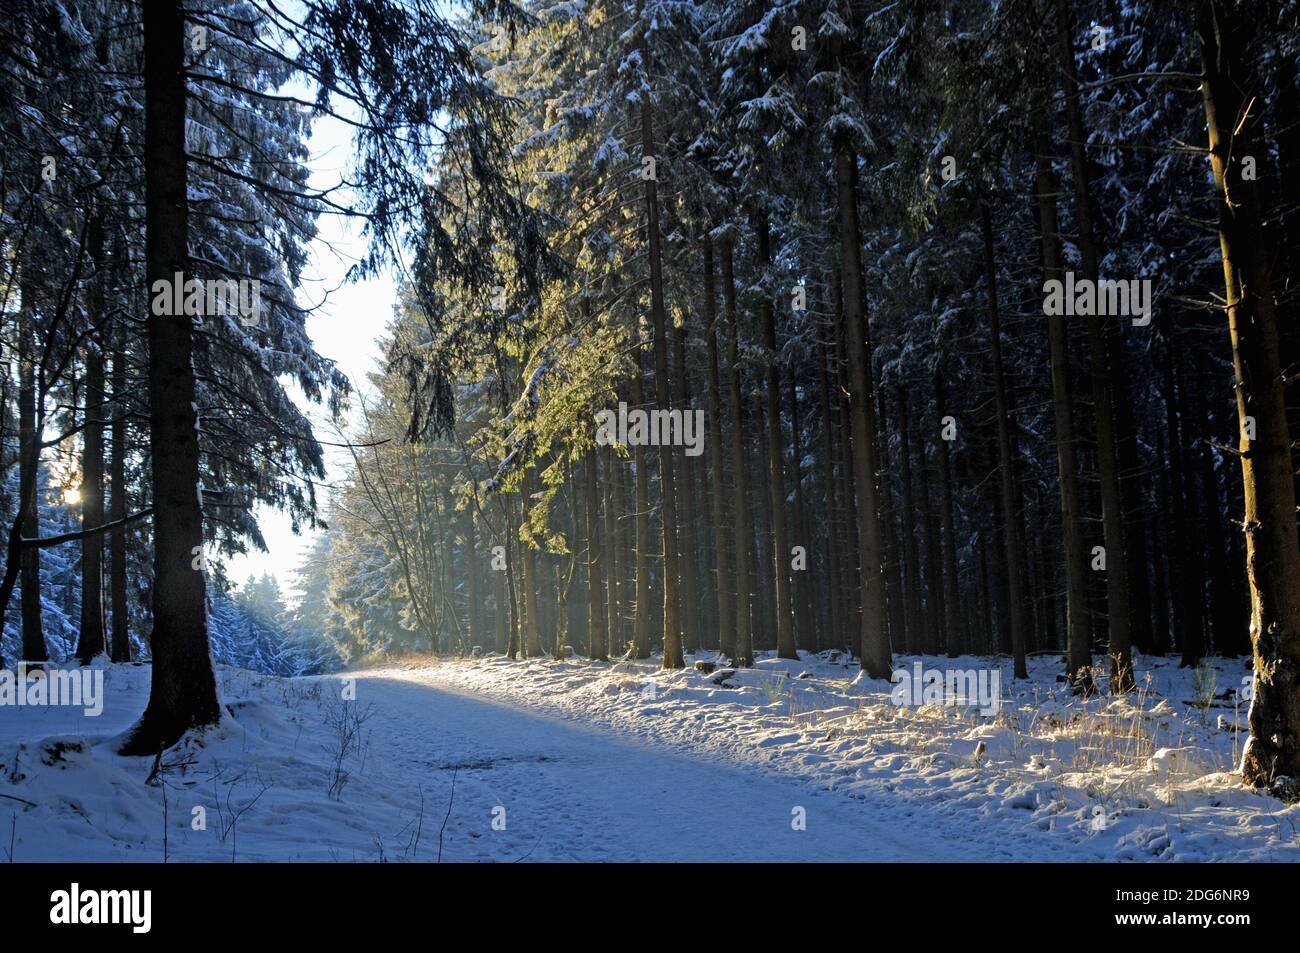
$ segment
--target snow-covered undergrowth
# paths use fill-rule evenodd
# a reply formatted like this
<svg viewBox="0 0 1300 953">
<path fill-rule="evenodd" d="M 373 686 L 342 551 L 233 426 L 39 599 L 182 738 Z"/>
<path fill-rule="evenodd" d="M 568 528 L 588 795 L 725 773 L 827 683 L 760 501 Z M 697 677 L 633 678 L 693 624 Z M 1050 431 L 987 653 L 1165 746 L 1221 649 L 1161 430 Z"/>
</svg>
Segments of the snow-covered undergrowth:
<svg viewBox="0 0 1300 953">
<path fill-rule="evenodd" d="M 1128 696 L 1077 698 L 1058 679 L 1060 655 L 1032 657 L 1027 681 L 1013 681 L 1009 659 L 895 656 L 895 668 L 911 670 L 917 661 L 927 670 L 1000 670 L 1002 705 L 991 718 L 972 707 L 893 704 L 890 683 L 858 680 L 856 664 L 826 652 L 795 661 L 762 656 L 753 670 L 701 672 L 692 667 L 674 672 L 659 671 L 656 661 L 595 664 L 583 660 L 512 662 L 500 657 L 411 666 L 404 675 L 541 706 L 659 741 L 805 778 L 811 783 L 867 800 L 886 792 L 981 824 L 991 817 L 1077 845 L 1079 859 L 1206 861 L 1300 861 L 1300 808 L 1244 788 L 1233 771 L 1246 737 L 1246 703 L 1239 697 L 1249 671 L 1249 660 L 1208 660 L 1198 669 L 1179 669 L 1177 658 L 1137 657 L 1138 691 Z M 1015 858 L 1019 845 L 997 859 Z"/>
<path fill-rule="evenodd" d="M 216 728 L 188 738 L 156 759 L 116 756 L 116 743 L 141 712 L 148 695 L 150 668 L 141 665 L 106 666 L 107 703 L 101 717 L 87 718 L 76 708 L 0 708 L 0 862 L 62 860 L 122 861 L 373 860 L 406 849 L 419 822 L 417 798 L 392 780 L 401 767 L 372 762 L 365 721 L 373 709 L 342 702 L 337 681 L 327 678 L 290 679 L 219 667 L 220 692 L 230 715 Z"/>
<path fill-rule="evenodd" d="M 896 706 L 887 683 L 860 680 L 854 664 L 828 654 L 793 661 L 762 657 L 754 670 L 659 671 L 656 661 L 591 663 L 584 660 L 414 659 L 340 676 L 283 679 L 222 667 L 218 678 L 231 718 L 154 759 L 117 757 L 114 740 L 137 719 L 148 695 L 149 667 L 105 665 L 104 714 L 93 719 L 74 707 L 0 707 L 0 861 L 71 860 L 540 860 L 603 859 L 1300 861 L 1300 807 L 1242 788 L 1232 769 L 1244 740 L 1245 705 L 1236 698 L 1246 661 L 1215 660 L 1198 671 L 1179 670 L 1175 659 L 1137 659 L 1139 691 L 1125 697 L 1074 698 L 1056 679 L 1060 657 L 1031 658 L 1029 682 L 1012 682 L 1007 659 L 895 658 L 898 668 L 1001 670 L 1000 710 L 994 715 L 938 704 Z M 791 834 L 791 811 L 807 808 L 807 833 Z"/>
</svg>

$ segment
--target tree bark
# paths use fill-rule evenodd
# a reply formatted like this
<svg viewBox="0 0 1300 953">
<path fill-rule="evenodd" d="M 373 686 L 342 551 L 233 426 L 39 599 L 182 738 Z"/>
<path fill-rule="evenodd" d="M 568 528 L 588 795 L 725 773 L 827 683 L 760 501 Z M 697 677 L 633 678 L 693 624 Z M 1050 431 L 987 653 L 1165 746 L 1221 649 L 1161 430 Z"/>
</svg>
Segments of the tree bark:
<svg viewBox="0 0 1300 953">
<path fill-rule="evenodd" d="M 151 693 L 146 710 L 122 747 L 122 754 L 151 755 L 175 743 L 187 730 L 215 724 L 221 716 L 210 652 L 207 619 L 195 378 L 192 363 L 192 326 L 188 317 L 150 314 L 148 319 L 151 471 L 154 502 L 154 565 Z M 184 134 L 187 90 L 183 64 L 185 38 L 183 7 L 177 0 L 160 0 L 142 7 L 144 26 L 146 277 L 149 288 L 186 271 L 188 262 L 187 172 Z"/>
<path fill-rule="evenodd" d="M 835 464 L 837 449 L 834 437 L 835 429 L 832 400 L 827 365 L 829 358 L 828 350 L 823 342 L 819 342 L 817 354 L 818 360 L 818 379 L 821 402 L 822 426 L 822 477 L 824 502 L 825 550 L 827 569 L 826 588 L 830 638 L 821 642 L 829 646 L 842 646 L 844 642 L 842 571 L 840 563 L 841 545 Z"/>
<path fill-rule="evenodd" d="M 799 402 L 796 386 L 796 372 L 793 367 L 785 379 L 787 398 L 790 410 L 791 428 L 791 476 L 794 493 L 794 508 L 791 518 L 794 544 L 803 548 L 805 565 L 801 571 L 791 570 L 793 575 L 792 593 L 796 642 L 806 651 L 814 654 L 817 650 L 817 625 L 810 594 L 808 562 L 811 548 L 804 501 L 802 463 L 802 436 L 800 430 Z"/>
<path fill-rule="evenodd" d="M 698 651 L 700 643 L 700 627 L 698 583 L 700 575 L 698 565 L 696 544 L 698 527 L 694 480 L 691 470 L 694 458 L 688 457 L 682 449 L 674 455 L 677 467 L 676 484 L 682 507 L 682 520 L 679 530 L 679 542 L 681 573 L 681 621 L 685 651 L 691 653 Z M 682 325 L 673 327 L 674 374 L 673 381 L 674 401 L 684 417 L 692 412 L 686 357 L 686 322 L 684 318 Z"/>
<path fill-rule="evenodd" d="M 1091 391 L 1093 400 L 1104 539 L 1111 691 L 1117 694 L 1135 689 L 1132 669 L 1128 569 L 1123 528 L 1123 514 L 1116 449 L 1114 410 L 1109 384 L 1106 338 L 1109 322 L 1094 309 L 1086 317 Z M 1086 134 L 1083 126 L 1072 40 L 1073 21 L 1065 0 L 1056 0 L 1058 45 L 1064 88 L 1079 244 L 1085 277 L 1095 283 L 1100 279 L 1100 263 L 1092 217 L 1092 205 L 1085 152 Z"/>
<path fill-rule="evenodd" d="M 649 557 L 650 536 L 649 523 L 649 479 L 647 454 L 643 443 L 637 442 L 633 448 L 633 463 L 635 471 L 635 531 L 636 535 L 635 570 L 635 607 L 633 641 L 634 658 L 645 659 L 650 657 L 649 623 L 650 619 L 650 580 Z M 631 383 L 631 399 L 634 407 L 645 408 L 642 360 L 639 346 L 634 356 L 635 369 Z"/>
<path fill-rule="evenodd" d="M 663 629 L 664 647 L 663 668 L 668 669 L 683 668 L 680 583 L 681 569 L 678 534 L 677 489 L 675 477 L 674 447 L 661 443 L 658 454 L 661 495 L 661 521 L 663 548 Z M 655 400 L 659 409 L 668 410 L 671 406 L 668 360 L 668 326 L 664 299 L 659 199 L 655 178 L 651 176 L 644 180 L 648 247 L 655 388 Z M 652 108 L 648 97 L 642 94 L 640 108 L 642 156 L 656 156 Z M 643 64 L 648 62 L 644 33 L 640 41 Z"/>
<path fill-rule="evenodd" d="M 109 517 L 110 522 L 121 522 L 126 518 L 128 506 L 128 489 L 126 484 L 127 394 L 126 354 L 121 331 L 115 328 L 114 334 L 116 342 L 112 367 L 113 419 L 111 430 L 110 484 L 112 489 Z M 129 615 L 127 581 L 127 530 L 123 525 L 111 532 L 109 543 L 110 571 L 109 580 L 111 620 L 110 659 L 117 663 L 131 662 L 132 651 L 129 630 Z"/>
<path fill-rule="evenodd" d="M 859 585 L 861 605 L 859 644 L 861 670 L 874 679 L 890 679 L 892 672 L 891 650 L 885 626 L 881 539 L 873 442 L 875 432 L 868 325 L 864 311 L 863 276 L 858 221 L 856 160 L 844 143 L 835 150 L 845 337 L 849 368 L 849 392 L 854 483 L 857 495 L 859 554 Z"/>
<path fill-rule="evenodd" d="M 86 379 L 80 498 L 82 528 L 87 530 L 103 525 L 105 513 L 103 478 L 104 462 L 105 362 L 99 339 L 87 343 L 85 359 Z M 105 650 L 105 635 L 103 593 L 103 535 L 95 534 L 83 538 L 81 545 L 81 573 L 82 595 L 77 655 L 81 665 L 87 665 Z M 102 320 L 105 302 L 103 236 L 102 214 L 97 210 L 89 228 L 88 249 L 96 268 L 91 287 L 89 310 L 93 320 Z"/>
<path fill-rule="evenodd" d="M 19 317 L 19 391 L 18 395 L 19 429 L 19 517 L 16 521 L 22 538 L 39 537 L 39 510 L 38 491 L 40 458 L 34 329 L 35 286 L 26 280 L 22 289 L 22 305 Z M 38 547 L 18 547 L 12 536 L 8 564 L 19 566 L 21 590 L 21 626 L 23 659 L 30 662 L 44 662 L 49 658 L 43 631 L 41 601 L 40 556 Z"/>
<path fill-rule="evenodd" d="M 900 475 L 901 479 L 902 525 L 905 599 L 905 652 L 922 652 L 925 646 L 921 590 L 921 573 L 916 539 L 920 533 L 915 510 L 913 492 L 914 487 L 910 430 L 906 406 L 906 397 L 901 386 L 899 392 Z"/>
<path fill-rule="evenodd" d="M 1067 677 L 1074 691 L 1087 694 L 1093 692 L 1085 551 L 1077 471 L 1073 417 L 1070 395 L 1065 318 L 1059 315 L 1046 317 L 1048 332 L 1052 387 L 1052 401 L 1056 435 L 1057 463 L 1066 576 Z M 1049 153 L 1049 139 L 1042 111 L 1045 106 L 1041 98 L 1036 103 L 1035 142 L 1036 186 L 1044 280 L 1062 280 L 1059 224 L 1055 198 L 1058 188 Z"/>
<path fill-rule="evenodd" d="M 727 483 L 724 462 L 721 391 L 717 331 L 718 317 L 715 281 L 713 241 L 706 236 L 703 246 L 704 291 L 708 357 L 708 382 L 707 411 L 711 477 L 710 481 L 714 555 L 717 570 L 715 580 L 718 620 L 719 650 L 724 657 L 734 657 L 736 624 L 734 594 L 734 565 L 730 559 L 727 529 L 730 518 L 727 502 Z"/>
<path fill-rule="evenodd" d="M 790 546 L 787 528 L 783 441 L 780 412 L 780 375 L 774 307 L 770 294 L 764 293 L 759 304 L 759 314 L 764 346 L 768 354 L 765 370 L 765 419 L 767 438 L 768 493 L 770 502 L 772 534 L 772 568 L 774 577 L 777 655 L 781 658 L 798 659 L 794 635 L 791 593 Z M 771 267 L 770 227 L 765 213 L 757 213 L 752 220 L 756 232 L 759 268 L 765 270 Z"/>
<path fill-rule="evenodd" d="M 606 635 L 607 652 L 619 653 L 625 648 L 621 645 L 619 630 L 621 615 L 620 571 L 623 560 L 618 543 L 618 523 L 616 505 L 616 485 L 618 478 L 618 458 L 610 445 L 602 449 L 602 459 L 605 476 L 603 501 L 604 505 L 604 532 L 605 546 L 608 551 L 608 572 L 606 600 L 607 606 Z"/>
<path fill-rule="evenodd" d="M 589 655 L 593 660 L 608 660 L 605 606 L 602 601 L 601 550 L 599 532 L 601 517 L 596 452 L 594 448 L 585 455 L 585 477 L 584 484 L 586 511 L 587 570 L 588 588 L 588 629 Z"/>
<path fill-rule="evenodd" d="M 1300 795 L 1300 540 L 1297 533 L 1295 489 L 1268 250 L 1261 210 L 1268 208 L 1260 181 L 1243 179 L 1240 157 L 1259 154 L 1262 104 L 1254 92 L 1258 87 L 1246 54 L 1251 22 L 1219 0 L 1200 0 L 1197 25 L 1204 75 L 1202 86 L 1219 218 L 1219 231 L 1240 430 L 1239 448 L 1244 490 L 1247 570 L 1251 596 L 1251 633 L 1255 663 L 1254 694 L 1248 717 L 1250 733 L 1240 765 L 1245 782 L 1254 786 L 1278 785 L 1278 793 L 1291 799 Z"/>
<path fill-rule="evenodd" d="M 539 586 L 538 579 L 536 551 L 532 544 L 521 538 L 519 543 L 523 560 L 525 629 L 524 651 L 525 657 L 540 657 L 543 653 L 540 637 L 537 594 Z M 533 494 L 535 490 L 535 473 L 532 465 L 527 465 L 523 476 L 521 501 L 525 523 L 529 522 L 529 515 L 533 505 Z"/>
<path fill-rule="evenodd" d="M 944 618 L 945 632 L 944 646 L 950 658 L 956 658 L 961 652 L 961 632 L 958 612 L 959 604 L 957 585 L 957 564 L 952 480 L 949 441 L 941 436 L 937 446 L 937 458 L 941 515 L 943 526 L 942 569 L 945 612 Z M 940 371 L 936 365 L 935 380 L 936 407 L 940 425 L 947 414 L 946 395 Z"/>
<path fill-rule="evenodd" d="M 1014 665 L 1014 679 L 1027 679 L 1025 600 L 1020 577 L 1026 561 L 1019 493 L 1016 484 L 1015 463 L 1011 438 L 1010 406 L 1002 357 L 996 262 L 990 212 L 987 205 L 981 205 L 981 213 L 990 343 L 998 442 L 1000 489 L 1005 527 L 1004 531 L 1008 609 Z"/>
<path fill-rule="evenodd" d="M 733 664 L 750 668 L 754 661 L 751 629 L 749 560 L 752 536 L 747 503 L 747 464 L 743 437 L 744 415 L 739 358 L 739 320 L 736 302 L 732 244 L 730 239 L 724 239 L 721 246 L 721 266 L 725 309 L 730 333 L 728 343 L 729 388 L 733 425 L 731 435 L 734 513 L 734 574 L 736 590 L 735 628 Z"/>
</svg>

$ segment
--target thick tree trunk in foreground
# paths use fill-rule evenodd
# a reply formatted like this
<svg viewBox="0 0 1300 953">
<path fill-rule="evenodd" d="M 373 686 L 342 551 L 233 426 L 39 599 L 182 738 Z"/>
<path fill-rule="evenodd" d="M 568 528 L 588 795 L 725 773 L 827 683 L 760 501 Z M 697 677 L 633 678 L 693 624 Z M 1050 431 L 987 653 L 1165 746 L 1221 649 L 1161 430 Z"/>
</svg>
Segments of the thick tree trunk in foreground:
<svg viewBox="0 0 1300 953">
<path fill-rule="evenodd" d="M 891 651 L 885 625 L 880 522 L 878 508 L 873 442 L 875 430 L 867 320 L 865 316 L 858 220 L 855 158 L 842 144 L 835 155 L 839 215 L 845 345 L 848 356 L 853 473 L 857 499 L 859 554 L 859 587 L 861 594 L 860 631 L 858 641 L 862 671 L 874 679 L 889 679 L 892 673 Z"/>
<path fill-rule="evenodd" d="M 1198 30 L 1205 78 L 1202 85 L 1219 216 L 1219 230 L 1236 388 L 1245 507 L 1244 522 L 1255 670 L 1254 694 L 1249 713 L 1250 737 L 1244 750 L 1241 769 L 1245 782 L 1257 786 L 1280 784 L 1283 797 L 1300 796 L 1300 542 L 1297 537 L 1296 504 L 1274 301 L 1270 281 L 1270 263 L 1260 211 L 1266 207 L 1259 182 L 1242 177 L 1241 156 L 1259 154 L 1262 104 L 1256 97 L 1257 86 L 1245 56 L 1250 23 L 1220 0 L 1201 0 L 1198 13 Z"/>
<path fill-rule="evenodd" d="M 206 600 L 195 383 L 192 365 L 192 329 L 189 317 L 150 314 L 148 318 L 151 471 L 154 501 L 154 565 L 151 693 L 147 708 L 122 748 L 122 754 L 151 755 L 176 742 L 185 731 L 216 723 L 221 715 L 209 646 Z M 146 200 L 146 279 L 149 287 L 188 269 L 187 170 L 184 144 L 186 81 L 183 73 L 184 17 L 180 2 L 160 0 L 144 6 L 145 176 Z"/>
</svg>

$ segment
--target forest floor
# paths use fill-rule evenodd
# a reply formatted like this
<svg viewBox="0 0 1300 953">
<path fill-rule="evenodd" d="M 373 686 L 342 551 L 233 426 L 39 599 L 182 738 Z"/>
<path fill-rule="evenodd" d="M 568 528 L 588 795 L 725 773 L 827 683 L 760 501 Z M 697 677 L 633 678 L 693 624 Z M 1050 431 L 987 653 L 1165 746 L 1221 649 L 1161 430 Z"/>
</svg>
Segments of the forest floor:
<svg viewBox="0 0 1300 953">
<path fill-rule="evenodd" d="M 148 666 L 106 666 L 106 706 L 98 718 L 72 708 L 0 707 L 0 860 L 343 861 L 794 860 L 1300 861 L 1300 808 L 1242 788 L 1230 771 L 1244 740 L 1245 705 L 1235 697 L 1248 668 L 1245 660 L 1213 660 L 1198 672 L 1178 669 L 1176 659 L 1138 658 L 1139 691 L 1125 698 L 1074 699 L 1056 682 L 1060 656 L 1032 658 L 1030 681 L 1012 683 L 1008 659 L 895 657 L 898 669 L 1000 671 L 999 711 L 950 704 L 896 705 L 889 683 L 862 681 L 853 664 L 829 652 L 795 662 L 764 657 L 753 670 L 660 672 L 654 663 L 424 658 L 323 678 L 282 679 L 233 669 L 220 670 L 222 696 L 233 717 L 167 752 L 152 783 L 153 761 L 113 755 L 113 739 L 136 719 L 148 696 Z"/>
</svg>

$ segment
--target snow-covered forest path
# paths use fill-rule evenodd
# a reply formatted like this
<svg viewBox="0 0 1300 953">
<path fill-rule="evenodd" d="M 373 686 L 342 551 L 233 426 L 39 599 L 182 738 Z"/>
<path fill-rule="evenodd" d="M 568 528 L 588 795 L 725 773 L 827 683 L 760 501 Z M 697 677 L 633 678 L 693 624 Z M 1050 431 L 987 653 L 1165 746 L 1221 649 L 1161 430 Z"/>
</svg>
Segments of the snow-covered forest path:
<svg viewBox="0 0 1300 953">
<path fill-rule="evenodd" d="M 939 837 L 932 818 L 873 811 L 869 804 L 832 792 L 817 791 L 800 779 L 775 777 L 756 768 L 712 761 L 566 719 L 463 694 L 444 687 L 367 678 L 358 687 L 358 699 L 372 698 L 370 749 L 408 764 L 408 782 L 423 786 L 435 828 L 445 812 L 453 769 L 456 774 L 456 791 L 445 835 L 444 860 L 470 859 L 485 854 L 496 860 L 535 859 L 670 861 L 780 861 L 887 860 L 918 861 L 971 859 L 964 846 Z M 505 831 L 492 830 L 493 810 L 505 808 Z M 796 807 L 806 811 L 806 830 L 794 830 Z"/>
</svg>

